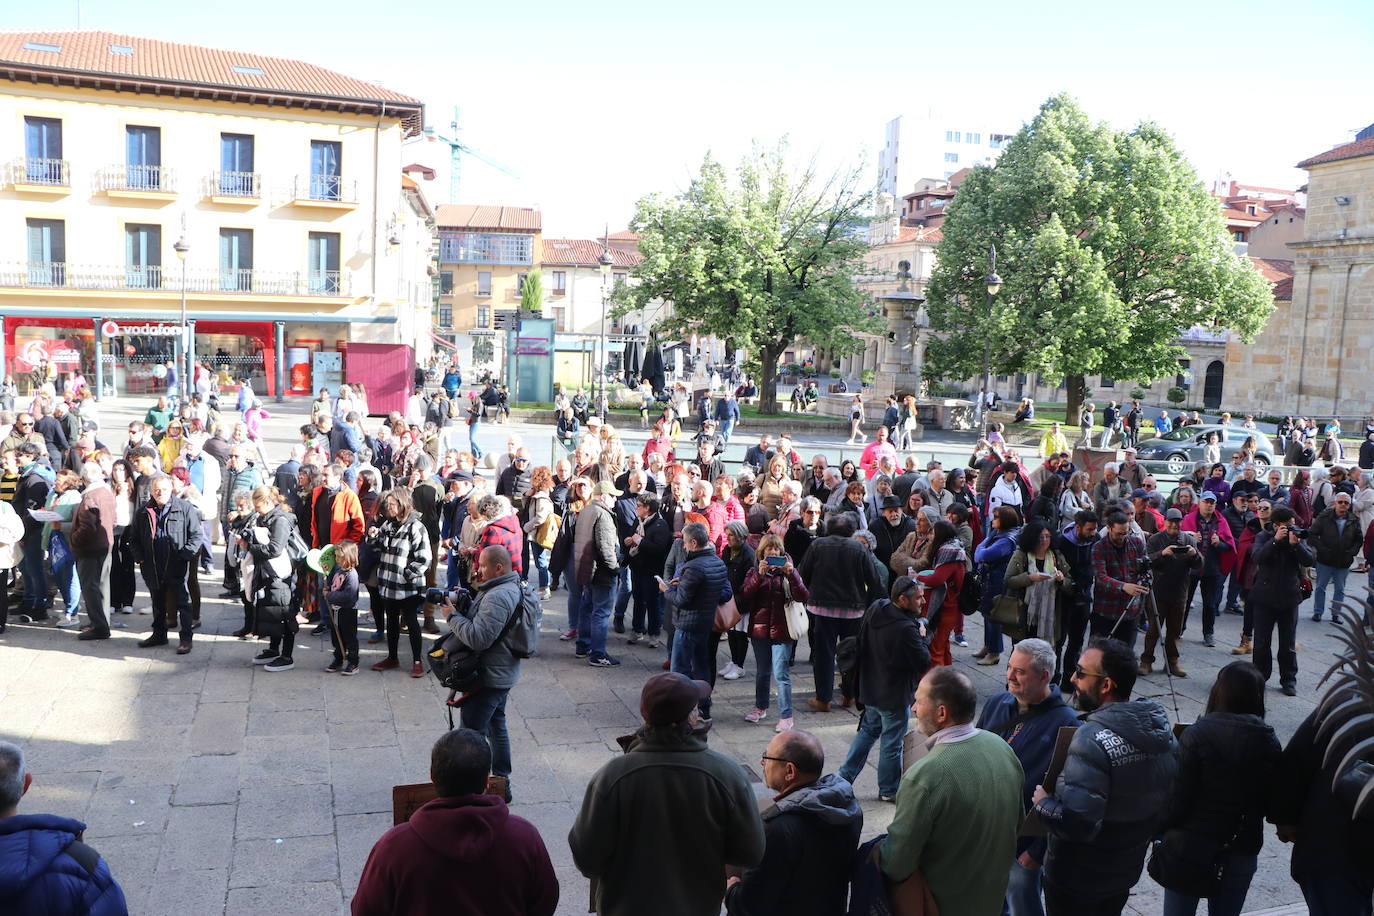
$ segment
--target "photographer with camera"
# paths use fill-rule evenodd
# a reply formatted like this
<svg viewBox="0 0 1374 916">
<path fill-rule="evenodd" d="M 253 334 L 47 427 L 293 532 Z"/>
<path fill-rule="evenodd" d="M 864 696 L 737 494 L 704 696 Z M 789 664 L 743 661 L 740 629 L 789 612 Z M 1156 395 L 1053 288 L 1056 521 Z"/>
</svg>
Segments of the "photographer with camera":
<svg viewBox="0 0 1374 916">
<path fill-rule="evenodd" d="M 1184 518 L 1182 529 L 1196 534 L 1203 561 L 1199 576 L 1203 603 L 1203 644 L 1210 647 L 1215 646 L 1214 631 L 1215 620 L 1220 610 L 1224 584 L 1236 562 L 1236 543 L 1230 527 L 1218 510 L 1218 498 L 1215 492 L 1208 490 L 1199 495 L 1198 510 Z"/>
<path fill-rule="evenodd" d="M 1116 510 L 1106 517 L 1107 532 L 1092 549 L 1094 576 L 1093 602 L 1089 629 L 1093 636 L 1107 636 L 1121 641 L 1133 649 L 1138 630 L 1137 621 L 1143 607 L 1143 599 L 1150 589 L 1140 582 L 1148 564 L 1146 546 L 1143 540 L 1131 534 L 1129 517 Z"/>
<path fill-rule="evenodd" d="M 1161 624 L 1164 630 L 1164 653 L 1169 672 L 1173 677 L 1186 678 L 1186 672 L 1179 664 L 1179 641 L 1187 599 L 1190 573 L 1201 568 L 1202 562 L 1195 535 L 1181 530 L 1183 515 L 1180 509 L 1168 509 L 1164 529 L 1149 536 L 1146 545 L 1151 566 L 1152 592 L 1157 613 L 1149 621 L 1149 626 L 1139 664 L 1139 674 L 1150 675 L 1154 659 L 1154 650 L 1159 640 Z"/>
<path fill-rule="evenodd" d="M 1272 669 L 1271 644 L 1274 628 L 1278 627 L 1278 660 L 1281 691 L 1288 696 L 1296 696 L 1297 657 L 1295 647 L 1298 607 L 1303 599 L 1301 584 L 1302 568 L 1312 565 L 1317 561 L 1305 542 L 1308 533 L 1295 526 L 1293 510 L 1285 506 L 1276 506 L 1271 511 L 1272 530 L 1262 530 L 1255 538 L 1252 557 L 1256 568 L 1249 599 L 1254 624 L 1253 661 L 1267 683 Z"/>
</svg>

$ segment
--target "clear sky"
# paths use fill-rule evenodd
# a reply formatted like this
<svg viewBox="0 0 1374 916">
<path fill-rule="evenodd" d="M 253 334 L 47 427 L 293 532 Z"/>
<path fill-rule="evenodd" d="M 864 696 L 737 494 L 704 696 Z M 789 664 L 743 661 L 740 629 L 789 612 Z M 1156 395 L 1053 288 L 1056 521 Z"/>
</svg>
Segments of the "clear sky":
<svg viewBox="0 0 1374 916">
<path fill-rule="evenodd" d="M 427 0 L 336 0 L 320 5 L 278 0 L 240 0 L 233 4 L 139 0 L 80 0 L 80 26 L 303 59 L 418 96 L 427 103 L 427 120 L 446 133 L 455 104 L 461 106 L 462 141 L 516 173 L 516 179 L 471 159 L 463 165 L 463 201 L 541 206 L 546 234 L 588 236 L 625 226 L 639 196 L 682 189 L 708 149 L 732 164 L 757 140 L 769 144 L 787 134 L 796 157 L 829 164 L 866 162 L 873 176 L 886 122 L 898 114 L 927 107 L 982 112 L 1020 124 L 1046 97 L 1067 89 L 1094 116 L 1123 129 L 1152 118 L 1171 132 L 1207 183 L 1225 171 L 1244 183 L 1296 188 L 1305 179 L 1295 162 L 1349 139 L 1374 118 L 1374 4 L 1363 0 L 1249 0 L 1158 0 L 1150 4 L 1006 0 L 936 4 L 907 0 L 694 0 L 686 3 Z M 0 0 L 0 29 L 75 29 L 78 0 Z"/>
</svg>

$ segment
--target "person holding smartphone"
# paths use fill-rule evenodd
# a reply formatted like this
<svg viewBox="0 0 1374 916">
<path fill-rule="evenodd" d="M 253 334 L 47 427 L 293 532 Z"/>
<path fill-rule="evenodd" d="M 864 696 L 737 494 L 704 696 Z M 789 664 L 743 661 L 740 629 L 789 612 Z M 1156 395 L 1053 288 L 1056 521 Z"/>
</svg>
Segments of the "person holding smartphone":
<svg viewBox="0 0 1374 916">
<path fill-rule="evenodd" d="M 1179 663 L 1179 642 L 1187 603 L 1190 579 L 1202 566 L 1203 558 L 1197 547 L 1197 534 L 1180 530 L 1184 514 L 1178 508 L 1167 509 L 1164 529 L 1147 538 L 1147 553 L 1151 561 L 1153 573 L 1153 593 L 1157 614 L 1148 620 L 1149 625 L 1139 663 L 1139 674 L 1150 675 L 1154 659 L 1154 651 L 1160 637 L 1160 620 L 1164 626 L 1164 653 L 1170 675 L 1183 678 L 1188 676 Z"/>
<path fill-rule="evenodd" d="M 784 732 L 793 729 L 792 688 L 790 670 L 793 641 L 787 624 L 786 609 L 790 601 L 805 602 L 809 597 L 809 592 L 785 551 L 782 539 L 770 533 L 760 540 L 756 555 L 757 563 L 746 573 L 741 590 L 752 607 L 748 632 L 755 659 L 755 706 L 744 718 L 755 724 L 766 718 L 769 704 L 770 679 L 777 682 L 779 718 L 775 731 Z"/>
<path fill-rule="evenodd" d="M 1254 628 L 1253 645 L 1253 661 L 1267 683 L 1272 670 L 1271 646 L 1275 628 L 1278 629 L 1278 661 L 1281 691 L 1288 696 L 1296 696 L 1297 657 L 1295 644 L 1298 607 L 1303 600 L 1300 582 L 1303 568 L 1315 565 L 1316 560 L 1306 541 L 1295 528 L 1293 511 L 1287 505 L 1272 508 L 1273 532 L 1261 531 L 1254 540 L 1253 558 L 1256 568 L 1250 595 Z"/>
</svg>

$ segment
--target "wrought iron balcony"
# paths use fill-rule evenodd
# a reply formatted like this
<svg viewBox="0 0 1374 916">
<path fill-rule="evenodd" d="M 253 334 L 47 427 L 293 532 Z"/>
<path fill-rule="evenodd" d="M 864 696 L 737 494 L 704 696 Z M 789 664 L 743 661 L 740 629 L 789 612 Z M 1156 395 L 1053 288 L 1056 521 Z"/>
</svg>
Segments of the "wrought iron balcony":
<svg viewBox="0 0 1374 916">
<path fill-rule="evenodd" d="M 174 169 L 153 165 L 114 165 L 103 169 L 97 176 L 96 186 L 98 190 L 108 192 L 151 193 L 175 194 L 176 190 Z"/>
<path fill-rule="evenodd" d="M 204 196 L 253 200 L 261 198 L 261 177 L 258 172 L 216 171 L 205 179 Z"/>
<path fill-rule="evenodd" d="M 0 288 L 91 290 L 115 292 L 128 291 L 140 292 L 155 291 L 176 293 L 181 291 L 183 272 L 179 265 L 131 265 L 109 266 L 74 264 L 62 262 L 0 262 Z M 187 269 L 184 274 L 188 293 L 209 294 L 223 293 L 274 296 L 349 296 L 346 274 L 341 271 L 322 271 L 278 272 L 249 269 Z"/>
<path fill-rule="evenodd" d="M 23 157 L 16 160 L 10 166 L 8 179 L 11 184 L 62 188 L 70 187 L 69 166 L 67 160 Z"/>
<path fill-rule="evenodd" d="M 328 205 L 357 205 L 357 183 L 344 180 L 341 176 L 328 174 L 297 175 L 293 183 L 292 200 L 299 202 L 317 202 Z"/>
</svg>

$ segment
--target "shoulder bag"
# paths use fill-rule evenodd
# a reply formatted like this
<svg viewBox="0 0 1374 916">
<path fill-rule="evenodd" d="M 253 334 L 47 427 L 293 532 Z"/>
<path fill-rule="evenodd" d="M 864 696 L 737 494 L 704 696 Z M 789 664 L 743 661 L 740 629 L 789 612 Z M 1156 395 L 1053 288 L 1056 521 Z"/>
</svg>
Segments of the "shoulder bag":
<svg viewBox="0 0 1374 916">
<path fill-rule="evenodd" d="M 796 640 L 802 639 L 807 633 L 809 622 L 807 607 L 802 602 L 796 601 L 792 598 L 789 580 L 784 576 L 783 580 L 784 602 L 784 611 L 788 632 L 791 639 Z"/>
<path fill-rule="evenodd" d="M 742 616 L 738 610 L 733 596 L 724 602 L 717 605 L 713 632 L 722 633 L 728 631 L 737 625 L 741 620 Z"/>
</svg>

